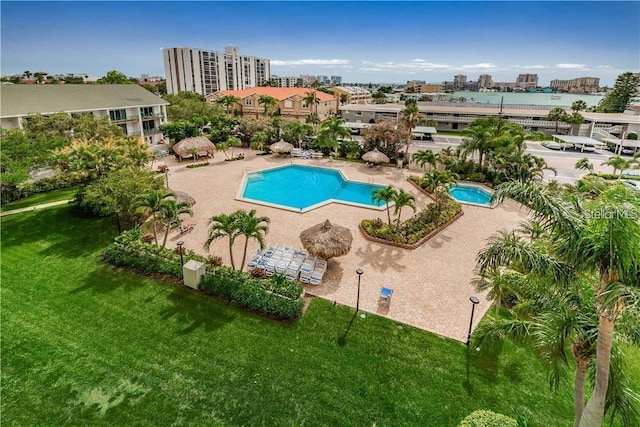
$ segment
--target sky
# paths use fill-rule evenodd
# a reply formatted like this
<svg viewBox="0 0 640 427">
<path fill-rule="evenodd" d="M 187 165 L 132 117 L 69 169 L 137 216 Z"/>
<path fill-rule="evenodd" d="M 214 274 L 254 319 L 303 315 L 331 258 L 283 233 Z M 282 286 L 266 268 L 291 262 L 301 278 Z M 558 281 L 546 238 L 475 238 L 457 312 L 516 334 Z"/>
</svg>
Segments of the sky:
<svg viewBox="0 0 640 427">
<path fill-rule="evenodd" d="M 3 0 L 0 4 L 0 74 L 42 71 L 53 73 L 82 73 L 100 77 L 115 69 L 133 77 L 143 74 L 165 76 L 161 48 L 184 46 L 221 52 L 228 45 L 238 46 L 241 54 L 271 59 L 271 74 L 282 76 L 317 75 L 342 75 L 343 82 L 404 83 L 409 80 L 441 82 L 461 73 L 475 81 L 480 74 L 490 74 L 497 82 L 513 82 L 519 73 L 538 73 L 540 85 L 547 85 L 550 80 L 580 77 L 600 77 L 602 86 L 612 86 L 617 76 L 626 71 L 640 72 L 640 1 L 498 2 L 473 1 L 349 2 L 338 1 L 308 2 L 283 1 L 237 2 L 202 1 L 192 2 L 115 1 L 105 2 L 40 2 Z"/>
</svg>

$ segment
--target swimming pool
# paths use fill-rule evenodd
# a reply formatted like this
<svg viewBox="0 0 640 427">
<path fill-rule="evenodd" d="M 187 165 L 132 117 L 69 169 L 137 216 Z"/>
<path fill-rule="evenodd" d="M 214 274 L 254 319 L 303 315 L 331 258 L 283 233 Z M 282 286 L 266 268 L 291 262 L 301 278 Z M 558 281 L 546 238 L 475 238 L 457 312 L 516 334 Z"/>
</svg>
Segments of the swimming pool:
<svg viewBox="0 0 640 427">
<path fill-rule="evenodd" d="M 333 202 L 375 209 L 384 209 L 384 204 L 371 201 L 372 190 L 385 187 L 384 186 L 347 180 L 340 171 L 326 168 L 297 165 L 289 165 L 260 171 L 247 173 L 244 177 L 239 189 L 237 199 L 300 212 L 305 212 Z"/>
<path fill-rule="evenodd" d="M 461 184 L 450 186 L 449 192 L 452 198 L 461 203 L 486 207 L 491 207 L 492 205 L 491 201 L 493 196 L 489 191 L 477 186 Z"/>
</svg>

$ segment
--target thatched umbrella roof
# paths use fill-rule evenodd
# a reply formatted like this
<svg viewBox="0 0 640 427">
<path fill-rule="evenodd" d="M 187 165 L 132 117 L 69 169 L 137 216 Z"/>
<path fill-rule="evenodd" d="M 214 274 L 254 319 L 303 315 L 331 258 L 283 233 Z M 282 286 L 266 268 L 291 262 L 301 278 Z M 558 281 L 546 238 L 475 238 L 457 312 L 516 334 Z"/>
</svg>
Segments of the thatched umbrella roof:
<svg viewBox="0 0 640 427">
<path fill-rule="evenodd" d="M 323 259 L 328 259 L 334 257 L 345 255 L 350 251 L 353 238 L 349 229 L 338 225 L 331 224 L 329 220 L 323 222 L 303 231 L 300 235 L 300 239 L 304 248 L 311 254 Z"/>
<path fill-rule="evenodd" d="M 270 150 L 273 152 L 280 154 L 291 153 L 291 152 L 294 147 L 293 145 L 281 139 L 281 140 L 275 143 L 270 145 Z"/>
<path fill-rule="evenodd" d="M 186 192 L 180 191 L 173 191 L 173 192 L 176 196 L 177 201 L 180 202 L 187 202 L 192 206 L 196 204 L 196 199 L 192 196 Z"/>
<path fill-rule="evenodd" d="M 198 149 L 200 152 L 212 155 L 214 154 L 216 150 L 215 145 L 204 136 L 199 136 L 197 137 L 192 137 L 186 138 L 182 140 L 177 143 L 172 147 L 173 151 L 181 157 L 190 157 L 191 155 L 190 151 L 193 149 Z"/>
<path fill-rule="evenodd" d="M 389 163 L 390 159 L 384 154 L 380 152 L 376 147 L 375 149 L 364 154 L 362 157 L 363 160 L 373 163 Z"/>
</svg>

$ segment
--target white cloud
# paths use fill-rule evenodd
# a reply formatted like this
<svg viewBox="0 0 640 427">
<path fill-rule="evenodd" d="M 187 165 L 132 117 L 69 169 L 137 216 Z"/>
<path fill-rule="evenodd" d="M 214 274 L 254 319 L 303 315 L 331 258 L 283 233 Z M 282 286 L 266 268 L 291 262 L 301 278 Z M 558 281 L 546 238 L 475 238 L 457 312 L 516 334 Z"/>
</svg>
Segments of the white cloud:
<svg viewBox="0 0 640 427">
<path fill-rule="evenodd" d="M 481 69 L 485 70 L 498 68 L 494 64 L 490 63 L 478 63 L 480 64 L 462 65 L 462 69 L 466 70 Z"/>
<path fill-rule="evenodd" d="M 606 70 L 613 70 L 616 68 L 610 65 L 597 65 L 596 67 L 597 69 Z"/>
<path fill-rule="evenodd" d="M 546 69 L 550 67 L 543 65 L 526 65 L 524 66 L 518 66 L 515 68 L 530 69 Z"/>
<path fill-rule="evenodd" d="M 563 69 L 586 69 L 586 64 L 578 64 L 564 63 L 560 63 L 562 64 L 558 64 L 554 65 L 558 68 Z"/>
<path fill-rule="evenodd" d="M 282 66 L 312 65 L 321 66 L 329 66 L 348 65 L 351 61 L 344 59 L 299 59 L 295 60 L 271 60 L 271 65 Z"/>
</svg>

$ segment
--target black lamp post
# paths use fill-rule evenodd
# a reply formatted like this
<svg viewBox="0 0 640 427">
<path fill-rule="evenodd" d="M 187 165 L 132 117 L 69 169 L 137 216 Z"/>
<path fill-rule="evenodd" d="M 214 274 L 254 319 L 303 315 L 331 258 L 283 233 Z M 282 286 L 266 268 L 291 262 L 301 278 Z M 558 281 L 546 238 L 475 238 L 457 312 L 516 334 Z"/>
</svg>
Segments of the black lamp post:
<svg viewBox="0 0 640 427">
<path fill-rule="evenodd" d="M 475 307 L 479 302 L 479 301 L 475 296 L 471 296 L 470 299 L 472 306 L 471 316 L 468 333 L 466 344 L 468 346 L 470 341 L 472 330 L 472 326 L 474 314 Z"/>
<path fill-rule="evenodd" d="M 178 240 L 177 245 L 179 249 L 180 255 L 181 266 L 183 266 L 184 265 L 183 260 L 183 250 L 182 246 L 184 245 L 184 241 L 179 241 Z"/>
<path fill-rule="evenodd" d="M 121 227 L 120 218 L 119 216 L 120 212 L 121 211 L 117 210 L 113 213 L 115 213 L 117 221 L 118 233 L 119 234 L 121 234 Z"/>
<path fill-rule="evenodd" d="M 363 274 L 363 270 L 360 268 L 359 267 L 356 271 L 356 272 L 358 275 L 358 286 L 357 293 L 356 312 L 360 311 L 359 310 L 359 299 L 360 291 L 361 275 Z"/>
</svg>

